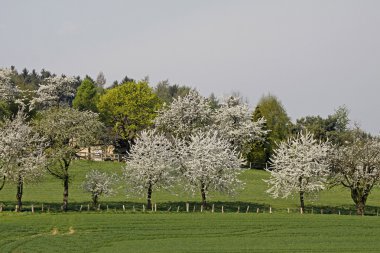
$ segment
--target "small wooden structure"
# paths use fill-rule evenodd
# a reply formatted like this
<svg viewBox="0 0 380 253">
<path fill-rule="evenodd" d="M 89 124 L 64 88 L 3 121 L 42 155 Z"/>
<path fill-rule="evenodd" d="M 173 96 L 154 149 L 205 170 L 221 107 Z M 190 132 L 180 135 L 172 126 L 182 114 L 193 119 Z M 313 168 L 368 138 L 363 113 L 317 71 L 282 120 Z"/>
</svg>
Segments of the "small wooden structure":
<svg viewBox="0 0 380 253">
<path fill-rule="evenodd" d="M 96 161 L 116 161 L 120 162 L 126 160 L 126 156 L 113 152 L 115 151 L 115 147 L 111 145 L 106 146 L 102 146 L 101 145 L 97 146 L 93 146 L 89 147 L 83 149 L 77 153 L 79 159 L 91 160 Z"/>
</svg>

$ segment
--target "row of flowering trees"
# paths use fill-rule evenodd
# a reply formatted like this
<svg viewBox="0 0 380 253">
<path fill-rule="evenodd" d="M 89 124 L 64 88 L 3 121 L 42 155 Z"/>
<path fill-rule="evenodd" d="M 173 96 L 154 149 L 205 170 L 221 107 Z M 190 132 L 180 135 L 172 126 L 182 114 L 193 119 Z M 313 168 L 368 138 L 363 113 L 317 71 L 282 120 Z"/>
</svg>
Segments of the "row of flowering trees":
<svg viewBox="0 0 380 253">
<path fill-rule="evenodd" d="M 17 186 L 17 193 L 18 211 L 22 209 L 23 184 L 28 181 L 34 181 L 46 171 L 61 181 L 64 188 L 62 209 L 67 211 L 70 175 L 69 170 L 72 161 L 81 147 L 89 145 L 95 142 L 103 131 L 103 125 L 99 120 L 97 114 L 89 111 L 79 111 L 67 106 L 67 101 L 74 96 L 75 90 L 73 86 L 74 79 L 67 77 L 52 77 L 46 78 L 46 84 L 40 85 L 38 90 L 30 97 L 27 91 L 20 90 L 11 81 L 12 72 L 6 69 L 0 69 L 0 99 L 13 102 L 17 105 L 18 111 L 15 117 L 6 120 L 0 124 L 0 175 L 2 180 L 1 189 L 7 181 L 13 181 Z"/>
<path fill-rule="evenodd" d="M 262 129 L 263 119 L 255 122 L 251 121 L 251 113 L 248 106 L 235 97 L 227 98 L 218 109 L 212 110 L 210 102 L 195 91 L 191 91 L 187 96 L 175 99 L 168 107 L 161 110 L 155 120 L 156 129 L 142 132 L 131 150 L 124 172 L 124 176 L 130 184 L 133 191 L 142 193 L 146 195 L 148 208 L 150 207 L 153 190 L 159 188 L 168 188 L 180 183 L 192 191 L 200 193 L 203 207 L 206 207 L 208 191 L 213 190 L 230 193 L 242 186 L 242 182 L 238 179 L 242 162 L 241 155 L 247 143 L 261 138 L 265 133 Z"/>
<path fill-rule="evenodd" d="M 151 208 L 151 199 L 154 191 L 160 188 L 167 189 L 179 184 L 184 185 L 193 192 L 200 192 L 203 207 L 207 206 L 207 195 L 210 190 L 232 193 L 244 184 L 238 180 L 243 154 L 248 153 L 249 144 L 260 139 L 268 133 L 263 128 L 265 121 L 262 117 L 253 122 L 249 106 L 236 97 L 228 97 L 217 107 L 193 89 L 185 96 L 174 99 L 172 103 L 159 110 L 151 128 L 139 133 L 128 153 L 128 160 L 123 172 L 123 178 L 127 183 L 129 191 L 146 195 L 148 208 Z M 75 93 L 73 86 L 74 79 L 65 77 L 48 77 L 31 98 L 13 85 L 10 78 L 11 72 L 5 69 L 0 69 L 0 99 L 16 103 L 19 109 L 17 115 L 12 119 L 8 119 L 0 125 L 0 191 L 7 180 L 15 182 L 17 186 L 17 198 L 19 210 L 22 206 L 23 185 L 25 181 L 34 180 L 46 171 L 64 183 L 62 210 L 67 210 L 71 174 L 69 168 L 79 149 L 97 142 L 105 131 L 104 125 L 99 120 L 98 114 L 88 111 L 80 111 L 67 106 L 67 100 L 72 99 Z M 350 189 L 352 198 L 356 205 L 358 214 L 364 213 L 365 203 L 373 187 L 378 183 L 380 176 L 380 146 L 378 138 L 371 137 L 357 130 L 353 130 L 343 145 L 335 146 L 327 141 L 315 140 L 312 134 L 305 132 L 297 135 L 284 142 L 279 143 L 270 163 L 268 170 L 271 174 L 268 193 L 275 197 L 287 197 L 295 193 L 299 194 L 301 207 L 303 211 L 305 195 L 317 192 L 338 183 Z M 111 187 L 116 178 L 106 173 L 92 171 L 87 175 L 83 187 L 92 194 L 95 205 L 100 195 L 113 193 Z"/>
<path fill-rule="evenodd" d="M 344 144 L 340 146 L 335 146 L 327 141 L 325 142 L 315 140 L 312 134 L 308 133 L 303 133 L 289 139 L 288 141 L 280 143 L 274 155 L 271 159 L 271 165 L 268 170 L 272 176 L 267 181 L 270 187 L 268 191 L 274 198 L 281 197 L 285 198 L 295 193 L 299 193 L 301 209 L 305 209 L 304 198 L 305 194 L 314 194 L 328 187 L 339 185 L 349 189 L 359 215 L 364 214 L 367 199 L 372 189 L 379 183 L 380 175 L 380 142 L 379 138 L 372 137 L 364 133 L 358 129 L 350 130 L 349 136 Z"/>
<path fill-rule="evenodd" d="M 240 154 L 249 141 L 258 139 L 265 133 L 261 127 L 263 120 L 253 122 L 247 105 L 232 97 L 226 100 L 220 108 L 214 110 L 208 100 L 195 91 L 191 91 L 186 97 L 176 99 L 171 105 L 159 112 L 154 129 L 141 132 L 140 137 L 129 153 L 129 159 L 124 171 L 124 177 L 129 183 L 128 187 L 135 192 L 146 191 L 149 207 L 153 189 L 160 187 L 167 188 L 176 180 L 186 182 L 191 189 L 201 191 L 203 205 L 206 205 L 207 192 L 212 189 L 231 192 L 241 183 L 237 178 L 242 160 Z M 49 77 L 30 99 L 12 84 L 9 71 L 2 70 L 0 84 L 2 98 L 16 102 L 20 106 L 17 116 L 1 124 L 0 149 L 0 171 L 4 184 L 6 180 L 15 182 L 17 186 L 18 210 L 22 209 L 23 182 L 35 179 L 46 171 L 61 181 L 64 185 L 62 210 L 67 210 L 68 204 L 70 175 L 69 168 L 79 149 L 96 142 L 105 130 L 96 113 L 76 110 L 67 106 L 67 100 L 74 95 L 72 78 L 64 77 Z M 100 194 L 109 194 L 112 177 L 95 171 L 88 174 L 83 187 L 92 193 L 94 202 L 96 202 Z"/>
</svg>

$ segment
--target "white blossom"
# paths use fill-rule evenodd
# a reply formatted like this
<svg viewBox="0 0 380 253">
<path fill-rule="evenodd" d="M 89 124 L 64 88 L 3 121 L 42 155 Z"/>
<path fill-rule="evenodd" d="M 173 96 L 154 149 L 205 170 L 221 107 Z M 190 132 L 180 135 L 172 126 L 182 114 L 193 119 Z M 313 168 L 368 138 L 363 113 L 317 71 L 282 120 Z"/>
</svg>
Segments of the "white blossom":
<svg viewBox="0 0 380 253">
<path fill-rule="evenodd" d="M 127 164 L 124 168 L 124 176 L 131 191 L 140 194 L 146 194 L 148 202 L 148 208 L 150 208 L 153 189 L 168 189 L 173 187 L 176 179 L 174 167 L 176 163 L 176 159 L 172 144 L 164 135 L 152 130 L 142 131 L 130 151 Z"/>
<path fill-rule="evenodd" d="M 363 215 L 367 199 L 373 187 L 379 183 L 380 179 L 380 140 L 376 138 L 368 138 L 354 133 L 354 137 L 352 141 L 348 142 L 344 145 L 336 148 L 333 155 L 331 164 L 333 176 L 336 182 L 340 183 L 345 187 L 349 188 L 351 192 L 351 197 L 356 205 L 358 215 Z"/>
<path fill-rule="evenodd" d="M 0 99 L 8 100 L 12 100 L 18 93 L 19 92 L 17 88 L 12 82 L 11 78 L 12 74 L 12 71 L 8 69 L 4 69 L 0 68 Z"/>
<path fill-rule="evenodd" d="M 213 114 L 213 129 L 215 129 L 219 132 L 220 136 L 229 140 L 236 147 L 241 150 L 245 144 L 254 141 L 263 137 L 266 133 L 263 129 L 263 125 L 266 121 L 262 118 L 255 122 L 252 119 L 252 113 L 246 103 L 241 102 L 241 100 L 237 97 L 230 96 L 223 101 L 220 106 Z"/>
<path fill-rule="evenodd" d="M 285 198 L 295 193 L 300 193 L 301 208 L 304 208 L 303 199 L 303 193 L 313 193 L 325 189 L 325 185 L 329 171 L 329 159 L 330 145 L 326 142 L 321 142 L 314 139 L 312 134 L 308 133 L 302 133 L 292 138 L 280 143 L 273 156 L 270 161 L 271 165 L 269 171 L 271 175 L 269 180 L 265 180 L 271 188 L 267 192 L 275 198 L 281 197 Z"/>
<path fill-rule="evenodd" d="M 45 157 L 43 151 L 47 144 L 44 138 L 37 134 L 33 129 L 26 121 L 25 117 L 22 111 L 20 111 L 13 120 L 6 120 L 4 124 L 1 126 L 0 135 L 0 161 L 1 163 L 0 174 L 6 176 L 6 178 L 12 181 L 17 182 L 21 177 L 23 181 L 31 181 L 40 176 L 43 171 L 41 167 L 45 162 Z"/>
<path fill-rule="evenodd" d="M 86 174 L 85 180 L 82 185 L 84 191 L 91 193 L 92 198 L 94 206 L 96 206 L 98 202 L 98 200 L 100 196 L 104 196 L 106 197 L 111 196 L 115 194 L 114 185 L 117 181 L 116 175 L 110 175 L 109 173 L 98 171 L 100 170 L 92 170 Z"/>
<path fill-rule="evenodd" d="M 74 86 L 75 82 L 75 78 L 71 77 L 61 77 L 55 76 L 53 77 L 49 77 L 44 80 L 46 84 L 41 84 L 38 89 L 36 94 L 36 98 L 31 101 L 32 108 L 33 108 L 39 105 L 47 107 L 54 106 L 59 106 L 66 103 L 66 98 L 73 98 L 75 95 L 75 90 Z"/>
<path fill-rule="evenodd" d="M 186 96 L 176 98 L 169 107 L 162 109 L 155 121 L 157 128 L 164 132 L 176 137 L 184 139 L 188 139 L 190 135 L 201 131 L 205 132 L 211 129 L 217 131 L 220 137 L 231 142 L 232 146 L 237 148 L 238 151 L 241 152 L 245 144 L 263 137 L 267 133 L 261 128 L 265 122 L 263 118 L 256 122 L 252 121 L 252 113 L 249 109 L 248 105 L 242 102 L 236 97 L 230 97 L 224 101 L 218 109 L 212 110 L 211 106 L 208 100 L 202 96 L 197 91 L 193 90 Z"/>
<path fill-rule="evenodd" d="M 169 133 L 180 138 L 187 138 L 192 134 L 198 131 L 209 127 L 211 123 L 211 119 L 212 111 L 207 100 L 196 91 L 192 89 L 187 96 L 183 97 L 180 96 L 174 99 L 170 106 L 159 111 L 158 115 L 155 120 L 156 127 L 164 132 Z"/>
<path fill-rule="evenodd" d="M 233 193 L 234 191 L 242 186 L 242 182 L 237 178 L 241 171 L 240 167 L 242 160 L 238 158 L 238 154 L 229 141 L 221 138 L 220 137 L 217 131 L 212 131 L 199 132 L 190 136 L 189 140 L 177 140 L 177 151 L 183 175 L 187 180 L 188 188 L 191 192 L 201 191 L 202 199 L 202 204 L 206 206 L 206 196 L 209 191 L 219 191 L 229 193 Z"/>
</svg>

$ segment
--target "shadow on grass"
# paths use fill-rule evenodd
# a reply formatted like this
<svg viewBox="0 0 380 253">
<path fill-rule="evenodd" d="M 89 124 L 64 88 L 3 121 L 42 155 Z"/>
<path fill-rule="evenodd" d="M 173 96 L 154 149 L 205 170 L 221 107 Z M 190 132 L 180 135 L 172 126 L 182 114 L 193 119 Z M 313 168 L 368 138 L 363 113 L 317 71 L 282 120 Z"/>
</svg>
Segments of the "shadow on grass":
<svg viewBox="0 0 380 253">
<path fill-rule="evenodd" d="M 187 212 L 186 206 L 189 205 L 189 212 L 201 212 L 201 206 L 200 202 L 183 202 L 165 202 L 153 203 L 153 207 L 151 210 L 147 210 L 146 203 L 140 202 L 111 202 L 105 201 L 98 203 L 101 205 L 94 207 L 91 202 L 70 202 L 68 208 L 68 212 L 88 212 L 86 211 L 95 212 L 103 211 L 116 212 L 152 212 L 156 206 L 158 212 Z M 210 212 L 213 210 L 217 213 L 223 212 L 230 213 L 270 213 L 300 213 L 300 208 L 273 208 L 268 205 L 250 202 L 242 202 L 238 201 L 232 202 L 219 202 L 209 202 L 206 209 L 203 209 L 204 212 Z M 354 205 L 338 206 L 334 207 L 328 206 L 323 206 L 309 205 L 305 207 L 304 214 L 315 214 L 356 215 L 356 209 Z M 25 201 L 27 202 L 23 202 L 23 212 L 31 212 L 33 207 L 35 213 L 48 212 L 62 212 L 61 203 L 39 203 Z M 374 216 L 379 216 L 380 208 L 376 206 L 366 206 L 365 215 Z M 10 202 L 4 203 L 0 202 L 0 206 L 2 206 L 2 211 L 15 211 L 16 202 Z"/>
<path fill-rule="evenodd" d="M 68 212 L 83 211 L 125 211 L 130 212 L 134 211 L 138 212 L 147 211 L 152 211 L 155 207 L 158 212 L 186 212 L 186 206 L 189 205 L 189 212 L 201 212 L 201 206 L 200 202 L 168 202 L 152 203 L 153 207 L 152 210 L 147 210 L 146 203 L 140 202 L 111 202 L 105 201 L 103 202 L 99 202 L 100 206 L 93 206 L 91 202 L 81 202 L 83 203 L 73 202 L 69 203 L 68 208 Z M 244 202 L 209 202 L 203 211 L 211 212 L 213 210 L 216 212 L 227 212 L 257 212 L 257 208 L 261 212 L 269 212 L 269 206 L 256 203 Z M 23 212 L 30 212 L 33 206 L 34 212 L 62 212 L 61 203 L 38 203 L 25 201 L 23 204 Z M 14 211 L 17 203 L 13 202 L 1 203 L 2 207 L 2 211 Z"/>
</svg>

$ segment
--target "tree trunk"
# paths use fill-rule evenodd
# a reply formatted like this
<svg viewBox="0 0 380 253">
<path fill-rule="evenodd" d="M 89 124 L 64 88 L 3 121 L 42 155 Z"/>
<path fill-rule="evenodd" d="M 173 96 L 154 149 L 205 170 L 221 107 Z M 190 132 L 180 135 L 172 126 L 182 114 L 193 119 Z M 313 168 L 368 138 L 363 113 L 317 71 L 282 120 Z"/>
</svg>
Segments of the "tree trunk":
<svg viewBox="0 0 380 253">
<path fill-rule="evenodd" d="M 91 147 L 88 147 L 88 155 L 87 159 L 90 160 L 91 160 Z"/>
<path fill-rule="evenodd" d="M 94 208 L 96 208 L 98 204 L 98 196 L 99 195 L 95 194 L 92 196 L 93 204 Z"/>
<path fill-rule="evenodd" d="M 2 183 L 1 182 L 0 190 L 2 190 L 5 184 L 6 180 L 6 176 L 3 176 Z"/>
<path fill-rule="evenodd" d="M 302 191 L 300 191 L 300 205 L 302 212 L 303 214 L 305 210 L 304 199 L 304 192 Z"/>
<path fill-rule="evenodd" d="M 201 190 L 202 204 L 203 209 L 206 209 L 207 205 L 206 196 L 206 191 L 205 186 L 202 182 L 201 186 Z"/>
<path fill-rule="evenodd" d="M 147 208 L 149 211 L 152 207 L 151 197 L 152 195 L 152 186 L 150 183 L 148 187 L 147 198 Z"/>
<path fill-rule="evenodd" d="M 18 212 L 21 212 L 22 210 L 22 203 L 23 187 L 23 179 L 21 175 L 19 175 L 17 185 L 17 193 L 16 195 L 18 208 L 17 209 Z"/>
<path fill-rule="evenodd" d="M 64 179 L 64 184 L 63 201 L 62 210 L 66 212 L 68 207 L 68 203 L 69 187 L 69 176 L 67 175 L 65 175 L 63 181 Z"/>
<path fill-rule="evenodd" d="M 363 189 L 359 189 L 355 188 L 356 189 L 351 189 L 351 196 L 356 206 L 356 209 L 357 215 L 364 215 L 365 211 L 365 207 L 367 198 L 368 198 L 368 194 L 365 194 Z"/>
</svg>

